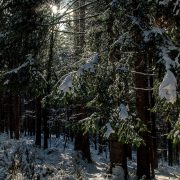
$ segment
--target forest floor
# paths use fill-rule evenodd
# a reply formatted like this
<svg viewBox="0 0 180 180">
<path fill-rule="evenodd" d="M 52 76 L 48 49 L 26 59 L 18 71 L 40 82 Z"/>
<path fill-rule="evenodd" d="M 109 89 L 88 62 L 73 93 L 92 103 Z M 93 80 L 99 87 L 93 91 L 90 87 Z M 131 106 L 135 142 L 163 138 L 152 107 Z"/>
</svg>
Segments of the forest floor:
<svg viewBox="0 0 180 180">
<path fill-rule="evenodd" d="M 65 142 L 64 138 L 61 135 L 58 139 L 52 136 L 50 143 L 50 148 L 46 150 L 40 149 L 35 147 L 33 137 L 24 137 L 19 140 L 9 140 L 6 134 L 0 134 L 0 180 L 12 179 L 13 180 L 31 180 L 36 179 L 45 180 L 49 179 L 54 180 L 77 180 L 75 179 L 84 180 L 109 180 L 113 179 L 122 180 L 121 169 L 116 170 L 113 175 L 107 174 L 109 158 L 108 160 L 108 154 L 104 151 L 100 156 L 93 146 L 91 148 L 93 162 L 89 164 L 81 159 L 78 153 L 74 151 L 73 143 L 70 141 Z M 156 171 L 156 180 L 180 180 L 180 167 L 168 167 L 165 162 L 161 162 L 159 167 Z M 136 167 L 135 156 L 132 161 L 128 161 L 128 165 L 130 177 L 131 180 L 135 180 L 135 171 Z"/>
</svg>

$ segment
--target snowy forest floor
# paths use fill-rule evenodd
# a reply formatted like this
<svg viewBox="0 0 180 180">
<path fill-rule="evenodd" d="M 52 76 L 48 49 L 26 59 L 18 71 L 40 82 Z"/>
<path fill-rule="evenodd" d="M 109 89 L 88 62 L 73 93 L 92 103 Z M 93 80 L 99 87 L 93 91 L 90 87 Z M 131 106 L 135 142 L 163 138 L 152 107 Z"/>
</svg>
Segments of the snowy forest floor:
<svg viewBox="0 0 180 180">
<path fill-rule="evenodd" d="M 6 134 L 0 134 L 0 180 L 12 179 L 13 180 L 23 180 L 40 179 L 44 180 L 48 179 L 55 180 L 74 180 L 79 179 L 86 180 L 95 180 L 114 179 L 121 180 L 121 175 L 117 173 L 113 175 L 107 174 L 109 158 L 108 160 L 108 154 L 104 152 L 103 154 L 99 155 L 92 145 L 91 150 L 93 162 L 89 164 L 82 160 L 74 150 L 73 144 L 70 140 L 66 144 L 66 148 L 64 149 L 65 142 L 63 137 L 61 135 L 58 139 L 54 137 L 51 138 L 50 147 L 49 149 L 45 150 L 34 147 L 34 141 L 33 137 L 24 137 L 19 140 L 12 140 L 8 138 Z M 180 167 L 168 167 L 165 163 L 161 163 L 158 170 L 156 170 L 156 180 L 180 180 Z M 136 167 L 135 156 L 132 161 L 128 161 L 128 165 L 130 177 L 131 180 L 135 180 L 135 171 Z"/>
</svg>

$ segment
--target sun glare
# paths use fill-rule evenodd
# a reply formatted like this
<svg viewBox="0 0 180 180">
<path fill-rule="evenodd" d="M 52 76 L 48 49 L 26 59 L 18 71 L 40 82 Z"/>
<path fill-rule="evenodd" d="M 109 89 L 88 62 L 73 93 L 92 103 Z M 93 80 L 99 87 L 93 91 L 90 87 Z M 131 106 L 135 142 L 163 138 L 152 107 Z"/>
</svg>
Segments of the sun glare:
<svg viewBox="0 0 180 180">
<path fill-rule="evenodd" d="M 61 9 L 60 7 L 60 9 L 55 5 L 50 5 L 51 10 L 53 14 L 63 14 L 64 13 L 66 9 L 65 8 Z"/>
<path fill-rule="evenodd" d="M 57 14 L 58 10 L 58 7 L 54 5 L 51 6 L 51 7 L 53 14 Z"/>
</svg>

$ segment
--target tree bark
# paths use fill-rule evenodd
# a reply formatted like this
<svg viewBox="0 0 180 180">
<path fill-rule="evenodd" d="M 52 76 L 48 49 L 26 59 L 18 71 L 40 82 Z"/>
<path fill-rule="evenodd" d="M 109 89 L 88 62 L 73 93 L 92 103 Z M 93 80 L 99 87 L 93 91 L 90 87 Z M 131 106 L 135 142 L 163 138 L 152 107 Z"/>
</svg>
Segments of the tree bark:
<svg viewBox="0 0 180 180">
<path fill-rule="evenodd" d="M 85 158 L 89 163 L 93 160 L 91 160 L 90 150 L 89 137 L 88 133 L 83 134 L 83 131 L 79 131 L 75 136 L 75 149 L 76 151 L 80 151 L 82 152 L 82 156 L 84 160 Z"/>
<path fill-rule="evenodd" d="M 48 148 L 49 129 L 48 126 L 49 114 L 50 116 L 49 112 L 50 106 L 49 97 L 48 97 L 51 91 L 51 86 L 52 70 L 53 61 L 54 51 L 53 53 L 54 45 L 54 39 L 55 41 L 54 36 L 55 36 L 54 31 L 54 25 L 51 30 L 50 39 L 49 56 L 47 63 L 47 69 L 46 67 L 47 72 L 47 76 L 46 79 L 47 83 L 47 87 L 45 89 L 45 99 L 46 97 L 45 104 L 43 110 L 43 118 L 44 134 L 44 149 Z"/>
<path fill-rule="evenodd" d="M 8 123 L 9 129 L 10 137 L 12 140 L 14 136 L 13 135 L 14 128 L 13 113 L 13 104 L 12 100 L 13 102 L 12 98 L 12 94 L 13 93 L 9 92 L 8 97 L 8 105 L 9 103 L 8 108 Z"/>
<path fill-rule="evenodd" d="M 41 147 L 41 128 L 42 114 L 41 99 L 41 97 L 37 97 L 36 102 L 36 140 L 35 144 L 40 147 Z"/>
<path fill-rule="evenodd" d="M 172 140 L 170 139 L 167 140 L 168 150 L 168 164 L 169 166 L 173 166 L 173 149 Z M 167 123 L 168 133 L 171 131 L 171 128 L 172 130 L 170 122 Z"/>
<path fill-rule="evenodd" d="M 77 32 L 84 32 L 85 30 L 85 7 L 83 7 L 78 10 L 74 12 L 74 19 L 79 19 L 81 20 L 77 21 L 76 22 L 74 25 L 74 31 Z M 83 34 L 75 34 L 74 37 L 74 47 L 75 55 L 77 59 L 81 56 L 84 51 L 85 41 L 85 35 Z M 85 0 L 77 0 L 77 2 L 75 2 L 74 7 L 75 9 L 85 5 Z"/>
<path fill-rule="evenodd" d="M 80 131 L 76 132 L 75 137 L 75 146 L 74 146 L 76 151 L 80 151 L 82 152 L 82 156 L 84 160 L 85 159 L 89 162 L 93 161 L 91 160 L 90 147 L 89 138 L 89 134 L 87 133 L 83 134 L 85 133 L 81 130 L 81 125 L 79 125 L 79 130 Z M 78 105 L 78 109 L 74 112 L 80 114 L 77 118 L 77 123 L 80 120 L 84 119 L 86 117 L 86 113 L 84 107 L 83 108 L 81 104 L 80 108 Z"/>
<path fill-rule="evenodd" d="M 119 142 L 118 141 L 117 137 L 114 136 L 116 135 L 111 135 L 110 140 L 110 170 L 111 174 L 112 172 L 113 167 L 117 166 L 121 166 L 123 168 L 124 172 L 124 179 L 127 180 L 128 178 L 127 162 L 127 158 L 126 149 L 125 145 Z"/>
<path fill-rule="evenodd" d="M 0 93 L 0 132 L 4 132 L 5 124 L 4 119 L 5 121 L 4 113 L 5 115 L 4 108 L 4 99 L 3 101 L 4 97 L 3 99 L 3 93 Z"/>
<path fill-rule="evenodd" d="M 145 143 L 145 145 L 140 145 L 140 146 L 137 150 L 137 176 L 140 178 L 145 175 L 146 177 L 146 179 L 150 179 L 150 141 L 148 132 L 142 132 L 141 135 Z M 150 119 L 148 109 L 148 91 L 138 89 L 137 91 L 136 89 L 136 104 L 138 118 L 139 117 L 142 121 L 147 126 L 150 121 Z M 135 58 L 135 71 L 140 72 L 145 72 L 147 68 L 146 65 L 146 57 L 145 53 L 138 53 Z M 135 87 L 145 89 L 148 87 L 146 76 L 145 78 L 144 75 L 138 74 L 136 72 L 135 77 Z"/>
</svg>

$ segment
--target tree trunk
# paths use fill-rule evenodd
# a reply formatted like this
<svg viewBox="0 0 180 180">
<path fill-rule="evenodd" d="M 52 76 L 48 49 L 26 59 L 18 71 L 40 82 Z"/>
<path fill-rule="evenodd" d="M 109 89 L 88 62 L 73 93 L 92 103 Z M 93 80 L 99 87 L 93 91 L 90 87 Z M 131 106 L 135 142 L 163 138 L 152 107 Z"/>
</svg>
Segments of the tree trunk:
<svg viewBox="0 0 180 180">
<path fill-rule="evenodd" d="M 81 125 L 79 125 L 80 127 L 79 126 L 79 130 L 75 135 L 75 150 L 83 152 L 82 153 L 82 157 L 88 161 L 89 162 L 91 162 L 91 158 L 90 149 L 89 137 L 88 133 L 83 134 L 85 133 L 81 130 Z M 83 108 L 81 104 L 80 108 L 78 105 L 78 109 L 74 111 L 76 112 L 75 113 L 81 114 L 77 117 L 77 123 L 80 120 L 85 118 L 86 117 L 86 113 L 84 107 Z"/>
<path fill-rule="evenodd" d="M 142 72 L 140 73 L 135 73 L 135 78 L 136 99 L 136 103 L 137 115 L 140 119 L 144 125 L 146 125 L 149 131 L 153 130 L 155 134 L 155 131 L 155 127 L 153 127 L 155 119 L 154 118 L 149 109 L 153 106 L 152 95 L 151 91 L 153 80 L 147 75 L 146 74 L 150 68 L 152 60 L 151 49 L 150 50 L 150 45 L 147 46 L 144 42 L 144 38 L 142 35 L 141 29 L 138 27 L 143 26 L 141 27 L 149 26 L 149 21 L 148 17 L 144 14 L 143 13 L 141 9 L 141 4 L 139 0 L 135 0 L 137 1 L 133 1 L 133 15 L 138 18 L 140 22 L 140 26 L 134 26 L 132 33 L 134 40 L 137 45 L 134 49 L 135 53 L 134 54 L 134 62 L 135 72 Z M 153 176 L 154 176 L 154 164 L 155 155 L 153 151 L 156 148 L 154 143 L 155 143 L 152 139 L 152 134 L 155 136 L 153 133 L 145 131 L 140 133 L 140 135 L 144 141 L 145 144 L 141 144 L 139 148 L 137 150 L 137 174 L 138 178 L 142 178 L 144 175 L 146 180 L 152 179 L 151 178 L 151 171 Z M 145 74 L 140 74 L 143 73 Z M 151 127 L 149 126 L 152 125 Z"/>
<path fill-rule="evenodd" d="M 9 128 L 10 138 L 13 139 L 14 135 L 13 137 L 14 126 L 14 122 L 13 117 L 14 119 L 13 114 L 13 104 L 12 95 L 11 91 L 8 95 L 8 105 L 9 103 L 8 108 L 8 122 Z"/>
<path fill-rule="evenodd" d="M 102 154 L 103 150 L 103 146 L 104 144 L 103 140 L 103 136 L 100 132 L 98 135 L 98 145 L 99 143 L 98 150 L 98 154 Z M 101 127 L 101 126 L 100 125 L 100 127 Z"/>
<path fill-rule="evenodd" d="M 127 180 L 128 178 L 127 162 L 127 158 L 126 149 L 125 145 L 119 142 L 118 141 L 117 137 L 114 136 L 116 135 L 111 135 L 110 140 L 110 171 L 112 174 L 113 168 L 115 168 L 117 166 L 121 166 L 123 168 L 124 172 L 124 179 Z"/>
<path fill-rule="evenodd" d="M 3 93 L 0 93 L 0 132 L 4 132 L 5 124 L 4 119 L 5 121 L 5 118 L 4 113 L 5 115 L 4 108 L 4 99 L 3 101 L 4 97 L 3 99 Z"/>
<path fill-rule="evenodd" d="M 75 136 L 75 150 L 79 150 L 82 151 L 83 158 L 87 159 L 89 163 L 90 162 L 91 162 L 90 148 L 89 141 L 89 137 L 88 133 L 83 134 L 83 130 L 79 130 Z M 80 9 L 75 11 L 74 14 L 74 19 L 81 19 L 77 21 L 76 22 L 74 25 L 74 31 L 77 32 L 84 32 L 85 30 L 85 7 L 83 7 L 85 4 L 85 0 L 79 0 L 75 2 L 74 6 L 75 10 L 76 8 L 80 8 Z M 74 36 L 74 47 L 75 55 L 76 59 L 79 59 L 84 51 L 85 42 L 85 38 L 84 34 L 78 34 Z M 77 114 L 79 113 L 83 114 L 77 118 L 77 122 L 78 121 L 86 117 L 86 114 L 84 110 L 84 106 L 83 108 L 82 105 L 77 110 Z"/>
<path fill-rule="evenodd" d="M 74 14 L 74 19 L 81 19 L 77 21 L 76 22 L 74 25 L 74 31 L 77 32 L 84 32 L 85 30 L 85 7 L 83 7 L 85 4 L 85 0 L 77 0 L 74 5 L 75 10 L 76 8 L 80 8 L 80 9 L 75 11 Z M 85 42 L 85 38 L 84 34 L 75 34 L 74 37 L 74 49 L 76 58 L 79 59 L 79 58 L 82 54 L 84 51 Z M 82 8 L 79 7 L 83 6 L 82 7 Z"/>
<path fill-rule="evenodd" d="M 147 124 L 151 121 L 150 120 L 148 109 L 148 100 L 149 94 L 148 96 L 148 91 L 145 90 L 148 86 L 147 78 L 140 74 L 136 73 L 135 76 L 135 87 L 138 88 L 143 88 L 141 89 L 137 89 L 136 92 L 136 102 L 137 114 L 138 116 L 145 125 L 149 125 Z M 145 145 L 141 145 L 137 150 L 137 176 L 140 178 L 145 175 L 146 177 L 146 179 L 150 179 L 150 141 L 148 132 L 142 132 L 141 135 L 145 143 Z M 147 67 L 146 66 L 146 55 L 142 53 L 138 53 L 136 57 L 135 58 L 135 71 L 138 72 L 146 72 Z"/>
<path fill-rule="evenodd" d="M 180 163 L 180 144 L 176 144 L 175 158 L 176 165 L 179 165 Z"/>
<path fill-rule="evenodd" d="M 48 144 L 49 132 L 48 124 L 49 114 L 50 104 L 48 95 L 50 94 L 51 90 L 51 86 L 52 70 L 53 61 L 54 51 L 53 53 L 54 45 L 54 39 L 55 41 L 54 36 L 55 36 L 54 31 L 54 25 L 51 30 L 50 39 L 49 56 L 47 63 L 47 69 L 46 67 L 47 72 L 47 76 L 46 80 L 47 82 L 47 86 L 45 90 L 45 97 L 46 95 L 45 105 L 43 109 L 43 118 L 44 134 L 44 149 L 48 148 Z"/>
<path fill-rule="evenodd" d="M 154 96 L 153 98 L 153 93 L 152 91 L 148 91 L 148 96 L 149 108 L 148 108 L 150 125 L 151 135 L 150 141 L 151 141 L 150 147 L 150 151 L 151 155 L 150 154 L 151 164 L 151 172 L 153 177 L 155 177 L 154 169 L 158 168 L 158 164 L 157 149 L 157 144 L 156 127 L 156 117 L 155 113 L 150 111 L 149 109 L 152 109 L 154 107 L 155 103 Z M 153 56 L 152 58 L 153 51 L 153 47 L 151 50 L 151 47 L 148 47 L 146 50 L 147 53 L 148 51 L 147 58 L 147 73 L 153 74 L 153 71 L 151 70 L 149 69 L 153 69 Z M 148 88 L 151 89 L 153 88 L 153 83 L 154 81 L 153 76 L 147 76 L 148 78 Z"/>
<path fill-rule="evenodd" d="M 36 102 L 36 140 L 35 144 L 40 147 L 41 147 L 41 123 L 42 115 L 41 117 L 42 112 L 41 101 L 41 97 L 37 97 Z"/>
<path fill-rule="evenodd" d="M 169 139 L 167 141 L 168 145 L 167 143 L 168 147 L 168 164 L 169 166 L 173 166 L 173 148 L 172 141 L 173 140 Z M 172 130 L 170 122 L 167 123 L 168 133 L 171 131 L 171 128 Z"/>
<path fill-rule="evenodd" d="M 44 149 L 47 149 L 48 147 L 48 139 L 49 135 L 48 130 L 48 111 L 49 109 L 47 105 L 45 105 L 45 107 L 43 109 L 43 123 L 44 137 Z"/>
<path fill-rule="evenodd" d="M 13 94 L 12 100 L 13 106 L 13 115 L 14 125 L 14 129 L 15 139 L 19 139 L 20 122 L 20 98 L 17 94 Z"/>
<path fill-rule="evenodd" d="M 82 153 L 83 160 L 84 159 L 86 159 L 89 163 L 91 162 L 90 147 L 89 141 L 89 137 L 88 133 L 83 134 L 83 131 L 80 131 L 76 134 L 75 139 L 75 150 L 77 151 L 81 151 Z"/>
</svg>

